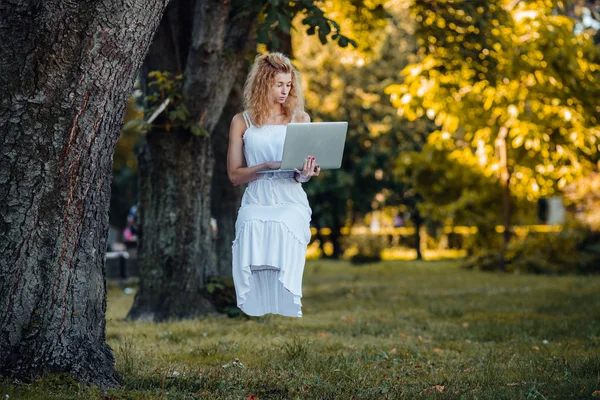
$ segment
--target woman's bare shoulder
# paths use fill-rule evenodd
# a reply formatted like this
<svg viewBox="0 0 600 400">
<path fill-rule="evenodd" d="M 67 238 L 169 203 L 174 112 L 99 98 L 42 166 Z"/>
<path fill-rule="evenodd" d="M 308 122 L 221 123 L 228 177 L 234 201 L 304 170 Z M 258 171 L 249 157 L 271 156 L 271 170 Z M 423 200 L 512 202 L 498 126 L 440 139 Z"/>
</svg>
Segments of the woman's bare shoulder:
<svg viewBox="0 0 600 400">
<path fill-rule="evenodd" d="M 230 129 L 230 131 L 239 133 L 241 135 L 245 132 L 246 128 L 246 123 L 245 121 L 242 113 L 237 113 L 232 119 Z"/>
<path fill-rule="evenodd" d="M 233 118 L 232 119 L 232 124 L 237 124 L 244 123 L 245 125 L 245 119 L 244 121 L 243 113 L 240 112 L 240 113 L 235 114 Z"/>
<path fill-rule="evenodd" d="M 297 114 L 295 118 L 296 122 L 311 122 L 311 119 L 308 113 L 304 111 L 302 111 Z"/>
</svg>

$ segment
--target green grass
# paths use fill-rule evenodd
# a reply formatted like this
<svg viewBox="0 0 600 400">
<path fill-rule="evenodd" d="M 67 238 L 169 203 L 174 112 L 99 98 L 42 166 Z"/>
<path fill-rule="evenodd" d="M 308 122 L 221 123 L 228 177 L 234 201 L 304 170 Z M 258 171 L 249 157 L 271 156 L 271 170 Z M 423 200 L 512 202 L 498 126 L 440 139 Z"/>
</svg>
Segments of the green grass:
<svg viewBox="0 0 600 400">
<path fill-rule="evenodd" d="M 307 264 L 304 277 L 303 318 L 295 319 L 272 315 L 256 318 L 209 317 L 197 320 L 157 324 L 122 321 L 134 298 L 115 286 L 109 290 L 107 337 L 117 360 L 117 367 L 124 381 L 122 388 L 102 394 L 110 399 L 244 399 L 253 394 L 260 399 L 527 399 L 594 399 L 592 393 L 600 389 L 600 276 L 532 276 L 471 272 L 458 269 L 456 261 L 424 262 L 389 262 L 359 267 L 343 262 L 312 261 Z M 36 399 L 102 398 L 101 392 L 63 379 L 47 378 L 30 385 L 9 385 L 9 381 L 0 381 L 0 397 Z"/>
</svg>

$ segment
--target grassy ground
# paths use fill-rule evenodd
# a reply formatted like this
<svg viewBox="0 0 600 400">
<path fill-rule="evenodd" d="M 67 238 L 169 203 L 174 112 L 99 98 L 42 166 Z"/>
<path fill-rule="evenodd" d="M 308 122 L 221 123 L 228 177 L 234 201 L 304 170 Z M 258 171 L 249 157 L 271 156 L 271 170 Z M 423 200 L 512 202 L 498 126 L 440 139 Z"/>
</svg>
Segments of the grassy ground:
<svg viewBox="0 0 600 400">
<path fill-rule="evenodd" d="M 563 399 L 594 399 L 600 389 L 600 277 L 568 277 L 524 276 L 460 271 L 454 261 L 424 262 L 388 262 L 356 268 L 345 262 L 309 261 L 304 276 L 303 318 L 297 319 L 271 315 L 253 319 L 212 317 L 191 321 L 158 324 L 122 322 L 134 297 L 115 286 L 109 291 L 107 337 L 117 360 L 117 367 L 124 381 L 123 387 L 105 394 L 59 378 L 46 378 L 30 386 L 11 386 L 0 380 L 0 395 L 9 394 L 10 398 L 41 398 L 176 399 L 246 399 L 254 395 L 261 399 Z"/>
</svg>

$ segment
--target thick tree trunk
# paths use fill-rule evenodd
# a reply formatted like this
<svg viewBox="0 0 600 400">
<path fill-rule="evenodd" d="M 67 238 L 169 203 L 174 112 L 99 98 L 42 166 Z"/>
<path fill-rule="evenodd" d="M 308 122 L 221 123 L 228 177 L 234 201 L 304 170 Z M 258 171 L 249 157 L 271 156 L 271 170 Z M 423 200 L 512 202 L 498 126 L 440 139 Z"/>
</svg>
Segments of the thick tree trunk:
<svg viewBox="0 0 600 400">
<path fill-rule="evenodd" d="M 184 95 L 185 103 L 199 125 L 205 128 L 207 132 L 212 132 L 219 120 L 224 107 L 241 68 L 246 54 L 256 44 L 252 38 L 257 12 L 252 8 L 248 8 L 240 15 L 237 2 L 217 0 L 197 0 L 195 9 L 191 45 L 189 49 L 184 78 Z"/>
<path fill-rule="evenodd" d="M 140 176 L 140 197 L 138 206 L 140 230 L 138 257 L 141 279 L 134 306 L 127 317 L 132 319 L 161 321 L 173 318 L 187 318 L 216 311 L 213 305 L 203 296 L 202 289 L 207 277 L 215 274 L 213 261 L 208 259 L 211 255 L 212 237 L 209 229 L 210 209 L 209 197 L 206 192 L 210 185 L 212 176 L 204 171 L 211 170 L 208 164 L 213 162 L 209 151 L 210 147 L 205 144 L 209 138 L 193 136 L 187 133 L 168 133 L 150 132 L 139 156 L 139 168 L 146 172 Z"/>
<path fill-rule="evenodd" d="M 217 230 L 215 244 L 215 256 L 217 264 L 217 275 L 223 277 L 228 277 L 232 275 L 232 243 L 235 238 L 235 223 L 242 196 L 246 185 L 234 186 L 230 183 L 227 172 L 227 155 L 229 136 L 229 130 L 232 119 L 236 113 L 240 112 L 242 105 L 242 92 L 246 74 L 240 73 L 221 116 L 221 118 L 213 132 L 212 141 L 214 151 L 215 163 L 212 185 L 212 216 L 217 220 Z"/>
<path fill-rule="evenodd" d="M 139 241 L 140 286 L 128 319 L 149 319 L 158 321 L 173 318 L 192 318 L 215 310 L 200 294 L 207 278 L 219 275 L 212 245 L 212 233 L 210 228 L 211 190 L 214 162 L 210 137 L 200 138 L 182 132 L 170 135 L 162 132 L 149 132 L 146 144 L 140 157 L 139 173 L 140 181 L 140 196 L 139 209 L 142 223 Z M 256 14 L 237 15 L 231 2 L 216 0 L 174 0 L 167 11 L 145 62 L 143 71 L 162 70 L 178 74 L 184 72 L 184 101 L 194 120 L 209 133 L 215 128 L 243 61 Z"/>
<path fill-rule="evenodd" d="M 106 289 L 105 284 L 104 256 L 107 244 L 112 157 L 127 102 L 137 73 L 166 4 L 166 0 L 92 1 L 82 3 L 57 0 L 35 1 L 0 2 L 0 308 L 0 375 L 29 379 L 48 372 L 69 373 L 78 380 L 108 388 L 118 384 L 113 355 L 105 340 Z"/>
</svg>

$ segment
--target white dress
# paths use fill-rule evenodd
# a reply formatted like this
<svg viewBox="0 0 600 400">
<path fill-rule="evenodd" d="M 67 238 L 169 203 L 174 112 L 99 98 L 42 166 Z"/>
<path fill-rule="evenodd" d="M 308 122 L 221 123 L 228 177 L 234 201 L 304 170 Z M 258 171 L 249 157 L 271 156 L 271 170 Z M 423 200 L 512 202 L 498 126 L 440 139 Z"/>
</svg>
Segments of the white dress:
<svg viewBox="0 0 600 400">
<path fill-rule="evenodd" d="M 302 280 L 307 246 L 311 237 L 310 224 L 312 211 L 309 205 L 307 196 L 300 183 L 295 181 L 293 172 L 277 172 L 275 173 L 261 174 L 259 179 L 249 182 L 242 199 L 235 226 L 235 239 L 232 244 L 232 271 L 237 300 L 237 306 L 245 313 L 252 316 L 259 316 L 269 313 L 292 317 L 301 317 Z M 281 160 L 286 129 L 286 125 L 266 125 L 259 127 L 252 125 L 247 113 L 243 113 L 247 128 L 243 136 L 244 152 L 247 166 L 251 167 L 265 162 Z"/>
</svg>

